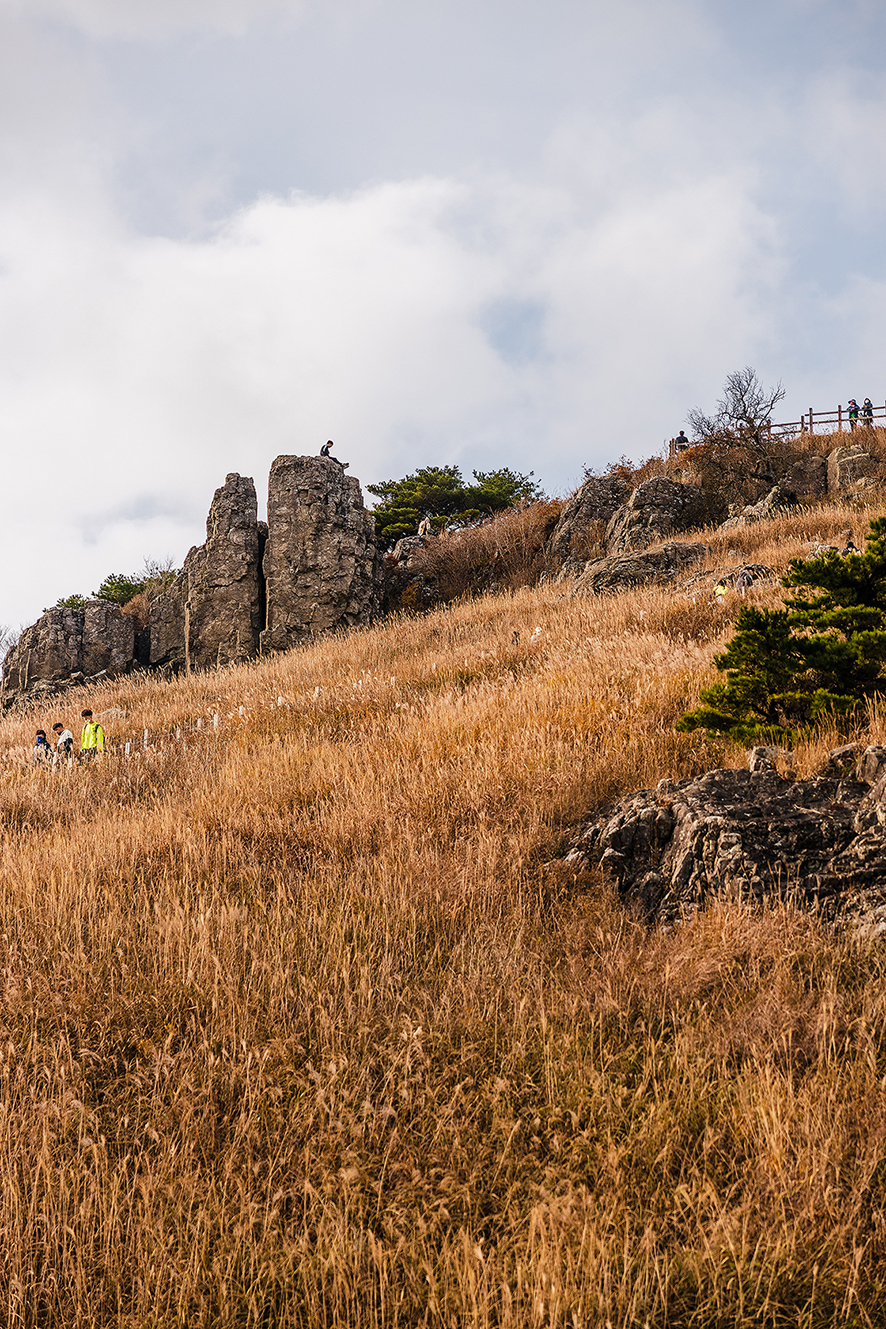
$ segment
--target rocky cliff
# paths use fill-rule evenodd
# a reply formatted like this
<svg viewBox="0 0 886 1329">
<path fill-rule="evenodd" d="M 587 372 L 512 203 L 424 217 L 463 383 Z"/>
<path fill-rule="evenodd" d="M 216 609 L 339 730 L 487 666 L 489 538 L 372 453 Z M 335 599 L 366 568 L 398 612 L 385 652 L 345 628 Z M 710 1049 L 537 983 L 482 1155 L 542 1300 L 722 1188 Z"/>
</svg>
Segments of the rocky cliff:
<svg viewBox="0 0 886 1329">
<path fill-rule="evenodd" d="M 176 580 L 151 603 L 148 626 L 140 631 L 134 617 L 109 602 L 93 599 L 80 609 L 53 608 L 23 633 L 4 661 L 2 702 L 6 707 L 27 696 L 50 692 L 103 675 L 113 676 L 139 666 L 176 672 L 227 664 L 266 650 L 283 649 L 333 629 L 371 623 L 382 602 L 383 567 L 375 543 L 374 519 L 364 506 L 359 482 L 332 461 L 317 457 L 279 457 L 271 466 L 267 525 L 258 521 L 254 480 L 232 472 L 215 494 L 208 514 L 205 544 L 191 549 Z"/>
</svg>

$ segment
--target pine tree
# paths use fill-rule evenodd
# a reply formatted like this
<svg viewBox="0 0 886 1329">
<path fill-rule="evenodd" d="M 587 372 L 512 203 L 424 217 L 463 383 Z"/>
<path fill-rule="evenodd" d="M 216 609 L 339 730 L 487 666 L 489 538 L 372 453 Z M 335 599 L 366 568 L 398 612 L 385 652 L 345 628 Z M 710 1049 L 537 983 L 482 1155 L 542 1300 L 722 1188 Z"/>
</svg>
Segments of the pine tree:
<svg viewBox="0 0 886 1329">
<path fill-rule="evenodd" d="M 782 584 L 800 592 L 786 599 L 781 611 L 744 607 L 738 615 L 735 634 L 727 648 L 713 659 L 718 669 L 726 673 L 726 679 L 701 692 L 701 706 L 684 716 L 676 728 L 687 732 L 698 728 L 729 734 L 743 742 L 762 738 L 788 740 L 823 716 L 851 717 L 868 699 L 886 690 L 886 517 L 872 521 L 865 553 L 842 556 L 833 550 L 814 560 L 792 560 Z"/>
</svg>

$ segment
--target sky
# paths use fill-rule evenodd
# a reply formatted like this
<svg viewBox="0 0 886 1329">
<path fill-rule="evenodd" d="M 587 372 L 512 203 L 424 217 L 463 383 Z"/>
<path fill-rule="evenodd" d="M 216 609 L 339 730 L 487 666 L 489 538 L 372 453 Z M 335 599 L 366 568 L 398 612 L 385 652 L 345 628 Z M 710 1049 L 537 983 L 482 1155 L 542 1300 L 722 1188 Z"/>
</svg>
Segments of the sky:
<svg viewBox="0 0 886 1329">
<path fill-rule="evenodd" d="M 751 364 L 765 383 L 784 382 L 783 420 L 866 396 L 886 402 L 882 325 L 886 316 L 886 81 L 886 7 L 878 0 L 531 0 L 0 0 L 0 432 L 7 506 L 0 527 L 0 624 L 28 624 L 62 595 L 93 592 L 109 572 L 136 572 L 145 558 L 181 560 L 203 538 L 209 502 L 229 471 L 253 476 L 263 508 L 271 460 L 281 453 L 314 454 L 328 437 L 364 486 L 430 465 L 529 471 L 551 496 L 570 492 L 588 467 L 655 454 L 695 407 L 713 408 L 727 372 Z"/>
</svg>

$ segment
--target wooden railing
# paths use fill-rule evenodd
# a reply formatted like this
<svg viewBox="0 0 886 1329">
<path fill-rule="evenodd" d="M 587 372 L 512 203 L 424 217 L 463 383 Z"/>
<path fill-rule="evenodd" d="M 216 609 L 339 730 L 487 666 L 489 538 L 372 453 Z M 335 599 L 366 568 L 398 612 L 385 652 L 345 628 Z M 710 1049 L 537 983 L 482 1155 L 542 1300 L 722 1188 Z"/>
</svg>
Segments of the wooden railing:
<svg viewBox="0 0 886 1329">
<path fill-rule="evenodd" d="M 860 406 L 857 421 L 850 419 L 849 408 L 842 405 L 831 411 L 816 412 L 810 407 L 808 413 L 803 414 L 799 421 L 785 422 L 777 424 L 770 422 L 768 433 L 782 436 L 806 432 L 815 433 L 818 426 L 818 432 L 840 432 L 846 429 L 864 428 L 877 419 L 886 419 L 886 406 L 874 406 L 872 417 L 862 416 Z"/>
<path fill-rule="evenodd" d="M 769 437 L 785 437 L 805 433 L 830 433 L 857 429 L 862 430 L 875 424 L 877 420 L 886 421 L 886 403 L 882 406 L 874 405 L 871 416 L 863 416 L 859 407 L 857 420 L 850 418 L 848 407 L 838 406 L 835 410 L 816 412 L 810 407 L 809 411 L 801 416 L 799 420 L 779 423 L 769 422 L 767 428 Z M 682 442 L 672 438 L 669 442 L 669 454 L 672 458 L 693 445 L 693 441 Z"/>
</svg>

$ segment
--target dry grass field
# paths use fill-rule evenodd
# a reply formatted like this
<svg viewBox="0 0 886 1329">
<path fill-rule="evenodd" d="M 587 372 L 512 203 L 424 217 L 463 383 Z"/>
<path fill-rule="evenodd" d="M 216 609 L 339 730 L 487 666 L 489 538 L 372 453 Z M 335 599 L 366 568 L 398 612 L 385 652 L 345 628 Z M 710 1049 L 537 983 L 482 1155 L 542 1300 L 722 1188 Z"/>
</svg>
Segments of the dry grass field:
<svg viewBox="0 0 886 1329">
<path fill-rule="evenodd" d="M 571 824 L 622 792 L 744 760 L 744 753 L 672 729 L 707 680 L 735 604 L 719 617 L 704 595 L 645 590 L 604 601 L 575 599 L 556 583 L 397 620 L 257 664 L 171 682 L 122 680 L 0 722 L 0 1324 L 26 1327 L 343 1326 L 623 1327 L 883 1325 L 886 1311 L 886 953 L 878 942 L 831 936 L 806 916 L 722 906 L 665 936 L 625 913 L 602 880 L 549 868 Z M 827 507 L 712 540 L 715 562 L 738 556 L 781 565 L 813 539 L 867 526 L 865 513 Z M 24 765 L 36 725 L 74 719 L 84 704 L 120 712 L 105 722 L 113 751 L 91 765 L 32 771 Z M 798 755 L 810 771 L 834 736 L 822 733 Z"/>
</svg>

